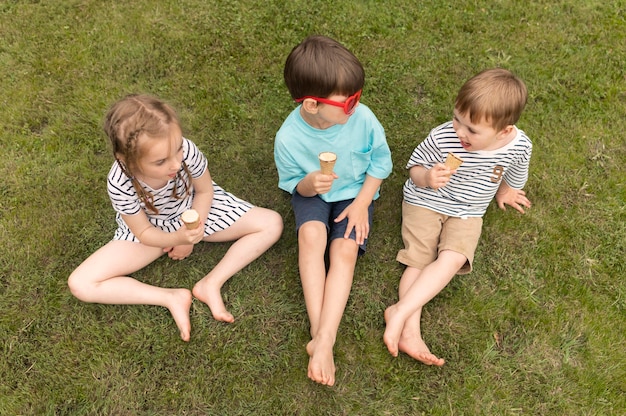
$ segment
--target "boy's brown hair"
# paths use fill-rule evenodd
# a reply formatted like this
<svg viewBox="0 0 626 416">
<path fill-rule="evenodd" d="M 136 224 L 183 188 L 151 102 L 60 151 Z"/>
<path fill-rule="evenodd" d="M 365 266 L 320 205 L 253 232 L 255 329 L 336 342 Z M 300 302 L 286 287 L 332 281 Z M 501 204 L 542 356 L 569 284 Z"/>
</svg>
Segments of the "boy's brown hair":
<svg viewBox="0 0 626 416">
<path fill-rule="evenodd" d="M 518 120 L 527 102 L 527 88 L 522 80 L 506 69 L 496 68 L 482 71 L 467 81 L 461 88 L 455 100 L 455 108 L 460 114 L 469 115 L 471 123 L 480 123 L 483 119 L 492 125 L 495 130 L 499 131 L 510 125 L 514 125 Z"/>
<path fill-rule="evenodd" d="M 313 96 L 321 98 L 326 98 L 334 94 L 350 96 L 363 88 L 365 77 L 364 69 L 358 59 L 346 48 L 335 40 L 324 36 L 316 35 L 308 37 L 293 49 L 287 58 L 284 69 L 284 79 L 293 100 L 307 96 Z"/>
</svg>

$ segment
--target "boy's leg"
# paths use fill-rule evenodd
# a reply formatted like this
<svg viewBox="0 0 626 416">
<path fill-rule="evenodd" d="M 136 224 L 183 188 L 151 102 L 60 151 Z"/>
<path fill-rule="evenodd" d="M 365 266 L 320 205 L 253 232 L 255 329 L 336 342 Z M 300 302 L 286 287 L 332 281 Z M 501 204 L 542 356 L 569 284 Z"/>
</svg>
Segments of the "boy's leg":
<svg viewBox="0 0 626 416">
<path fill-rule="evenodd" d="M 323 291 L 323 300 L 318 328 L 307 346 L 307 351 L 310 356 L 308 371 L 308 377 L 319 383 L 331 386 L 335 383 L 335 368 L 333 354 L 333 350 L 339 325 L 350 293 L 359 247 L 353 239 L 340 239 L 332 240 L 329 248 L 330 266 L 326 279 Z"/>
<path fill-rule="evenodd" d="M 398 354 L 399 348 L 398 346 L 403 329 L 411 316 L 419 310 L 443 289 L 462 266 L 466 263 L 467 259 L 464 255 L 450 250 L 445 250 L 438 254 L 437 260 L 425 267 L 398 302 L 385 310 L 386 328 L 383 339 L 389 351 L 395 358 Z"/>
<path fill-rule="evenodd" d="M 324 295 L 324 291 L 326 275 L 325 256 L 328 238 L 328 224 L 332 206 L 324 201 L 319 196 L 309 197 L 304 197 L 294 191 L 291 202 L 295 218 L 298 241 L 298 256 L 299 270 L 307 312 L 309 318 L 311 338 L 318 331 Z"/>
<path fill-rule="evenodd" d="M 279 239 L 283 229 L 282 219 L 278 213 L 268 209 L 257 207 L 253 207 L 232 225 L 226 229 L 205 237 L 202 241 L 211 242 L 225 242 L 234 241 L 224 256 L 213 269 L 194 286 L 193 295 L 201 301 L 207 304 L 216 320 L 227 322 L 234 322 L 234 317 L 226 309 L 221 296 L 221 288 L 227 280 L 262 254 L 268 249 Z"/>
<path fill-rule="evenodd" d="M 421 333 L 421 314 L 423 307 L 420 307 L 405 321 L 399 341 L 398 346 L 399 351 L 403 352 L 415 359 L 420 361 L 428 365 L 443 365 L 445 361 L 431 353 L 428 347 L 423 340 Z M 411 286 L 419 277 L 421 270 L 408 266 L 405 270 L 402 276 L 399 287 L 399 299 L 403 299 Z"/>
<path fill-rule="evenodd" d="M 72 294 L 82 301 L 93 303 L 114 304 L 140 304 L 164 306 L 169 309 L 178 327 L 182 340 L 189 341 L 191 325 L 190 326 L 189 311 L 192 300 L 190 291 L 182 288 L 161 288 L 140 282 L 127 275 L 141 269 L 151 263 L 164 253 L 162 249 L 128 241 L 111 241 L 87 258 L 69 277 L 68 284 Z"/>
<path fill-rule="evenodd" d="M 327 239 L 327 229 L 325 224 L 319 221 L 308 221 L 299 227 L 298 236 L 298 254 L 300 277 L 302 285 L 306 308 L 310 323 L 310 332 L 312 339 L 319 329 L 325 292 L 326 278 L 326 270 L 324 258 L 326 249 Z"/>
</svg>

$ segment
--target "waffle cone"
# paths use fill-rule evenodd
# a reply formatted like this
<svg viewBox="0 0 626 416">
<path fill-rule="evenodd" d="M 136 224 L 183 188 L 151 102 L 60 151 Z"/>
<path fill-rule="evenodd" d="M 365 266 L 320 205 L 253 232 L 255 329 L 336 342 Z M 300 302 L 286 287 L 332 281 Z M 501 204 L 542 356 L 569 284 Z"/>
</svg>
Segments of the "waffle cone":
<svg viewBox="0 0 626 416">
<path fill-rule="evenodd" d="M 463 162 L 463 160 L 457 156 L 452 153 L 448 153 L 445 162 L 445 166 L 452 170 L 457 169 Z"/>
<path fill-rule="evenodd" d="M 198 227 L 199 223 L 199 214 L 193 209 L 191 209 L 186 211 L 181 215 L 181 219 L 188 229 L 194 229 Z"/>
<path fill-rule="evenodd" d="M 337 158 L 336 154 L 332 152 L 321 152 L 318 157 L 319 159 L 321 172 L 326 175 L 332 174 Z"/>
</svg>

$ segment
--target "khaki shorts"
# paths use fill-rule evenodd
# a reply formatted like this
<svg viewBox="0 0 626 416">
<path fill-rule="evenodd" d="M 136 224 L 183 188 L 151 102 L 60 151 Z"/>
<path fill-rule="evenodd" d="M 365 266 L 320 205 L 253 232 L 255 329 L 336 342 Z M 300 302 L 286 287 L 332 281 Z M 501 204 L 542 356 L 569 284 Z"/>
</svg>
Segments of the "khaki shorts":
<svg viewBox="0 0 626 416">
<path fill-rule="evenodd" d="M 440 252 L 444 250 L 451 250 L 464 255 L 468 261 L 456 274 L 466 274 L 471 272 L 474 255 L 480 237 L 482 226 L 482 217 L 471 217 L 464 219 L 444 215 L 428 209 L 402 202 L 402 236 L 405 248 L 398 252 L 397 260 L 401 263 L 421 270 L 435 260 Z"/>
</svg>

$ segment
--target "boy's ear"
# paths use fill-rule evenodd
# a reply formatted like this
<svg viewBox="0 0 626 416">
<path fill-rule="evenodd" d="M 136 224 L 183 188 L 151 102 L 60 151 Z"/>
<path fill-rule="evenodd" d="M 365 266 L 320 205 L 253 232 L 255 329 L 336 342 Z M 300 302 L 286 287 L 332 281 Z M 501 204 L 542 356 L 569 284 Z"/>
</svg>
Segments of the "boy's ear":
<svg viewBox="0 0 626 416">
<path fill-rule="evenodd" d="M 318 110 L 318 102 L 315 100 L 308 98 L 302 102 L 302 108 L 307 112 L 313 114 L 317 114 Z"/>
<path fill-rule="evenodd" d="M 500 131 L 500 137 L 505 137 L 507 136 L 513 131 L 514 127 L 513 125 L 508 125 Z"/>
</svg>

